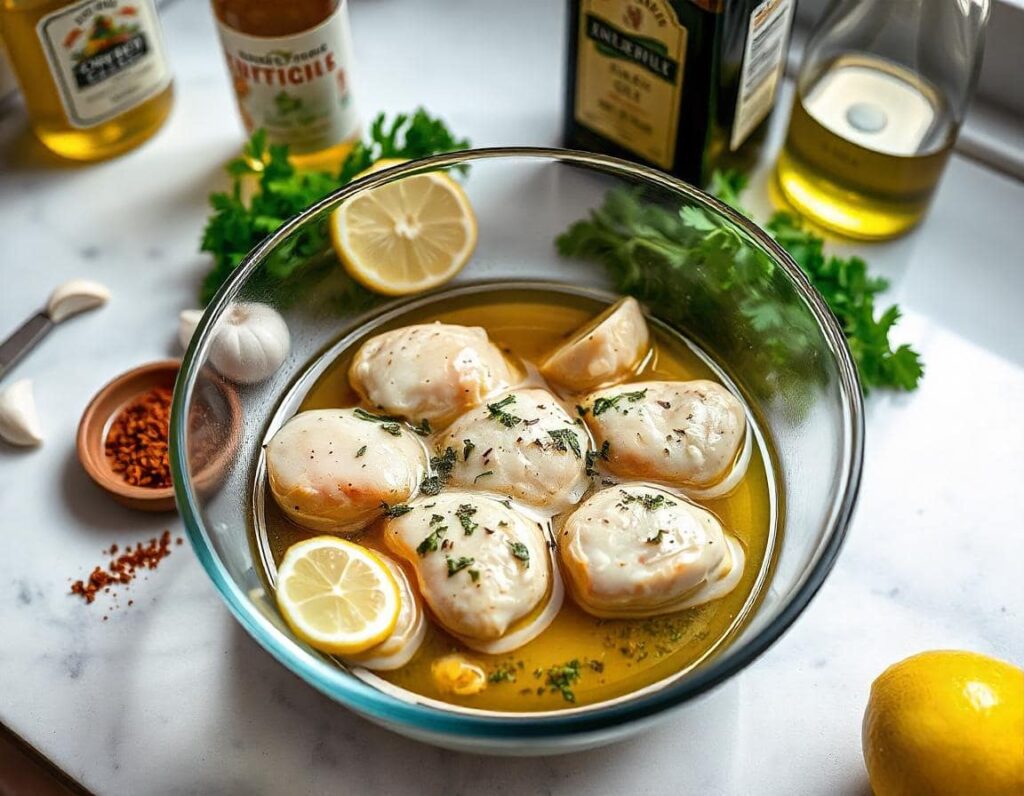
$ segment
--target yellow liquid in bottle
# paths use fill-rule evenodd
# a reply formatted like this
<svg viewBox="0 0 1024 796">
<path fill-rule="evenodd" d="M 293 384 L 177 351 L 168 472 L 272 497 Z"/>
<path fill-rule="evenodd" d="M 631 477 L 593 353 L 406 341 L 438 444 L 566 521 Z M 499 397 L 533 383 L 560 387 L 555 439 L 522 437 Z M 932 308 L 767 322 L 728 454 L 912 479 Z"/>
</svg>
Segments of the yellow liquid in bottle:
<svg viewBox="0 0 1024 796">
<path fill-rule="evenodd" d="M 220 28 L 221 39 L 244 127 L 250 136 L 259 127 L 265 130 L 271 143 L 289 145 L 289 161 L 298 169 L 336 172 L 359 138 L 360 128 L 354 124 L 342 134 L 347 111 L 339 111 L 337 105 L 347 92 L 350 51 L 347 10 L 336 0 L 211 0 L 214 14 Z M 318 61 L 322 70 L 305 77 L 299 85 L 283 81 L 285 75 Z M 276 100 L 295 102 L 294 114 L 268 103 L 267 87 Z M 261 165 L 247 158 L 253 167 L 259 169 Z M 267 64 L 270 70 L 259 69 Z"/>
<path fill-rule="evenodd" d="M 74 5 L 63 0 L 2 0 L 0 7 L 0 30 L 12 65 L 19 81 L 34 131 L 43 144 L 59 155 L 74 160 L 93 161 L 115 156 L 136 147 L 151 136 L 161 127 L 173 104 L 173 88 L 171 84 L 141 102 L 106 120 L 90 126 L 74 125 L 69 118 L 36 27 L 43 17 L 65 6 Z"/>
<path fill-rule="evenodd" d="M 848 237 L 867 240 L 891 238 L 907 231 L 923 218 L 952 149 L 952 127 L 939 96 L 928 84 L 895 64 L 864 56 L 845 56 L 835 61 L 817 82 L 796 96 L 786 142 L 777 164 L 777 181 L 784 198 L 803 215 L 824 227 Z"/>
</svg>

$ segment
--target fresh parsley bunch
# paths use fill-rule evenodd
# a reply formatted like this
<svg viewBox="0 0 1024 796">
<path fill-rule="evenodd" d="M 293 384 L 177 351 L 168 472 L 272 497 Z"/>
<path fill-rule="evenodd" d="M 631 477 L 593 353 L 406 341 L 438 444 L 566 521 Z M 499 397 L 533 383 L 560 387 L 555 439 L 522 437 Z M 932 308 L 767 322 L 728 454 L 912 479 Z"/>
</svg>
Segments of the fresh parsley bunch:
<svg viewBox="0 0 1024 796">
<path fill-rule="evenodd" d="M 772 260 L 748 245 L 735 231 L 712 220 L 697 207 L 675 208 L 647 200 L 639 189 L 613 189 L 602 206 L 564 232 L 555 242 L 561 254 L 599 261 L 608 268 L 618 288 L 647 302 L 664 318 L 698 330 L 718 348 L 759 357 L 755 370 L 762 374 L 762 395 L 795 385 L 814 372 L 814 338 L 817 333 L 801 308 L 779 301 Z M 781 211 L 772 216 L 766 228 L 791 255 L 833 311 L 844 330 L 866 391 L 872 388 L 915 390 L 924 371 L 918 354 L 906 344 L 893 350 L 888 334 L 900 316 L 897 305 L 876 314 L 875 297 L 889 286 L 886 280 L 869 276 L 866 263 L 858 257 L 842 258 L 824 255 L 824 240 L 805 229 L 799 218 Z M 746 180 L 736 172 L 714 173 L 710 190 L 744 214 L 739 201 Z M 735 314 L 725 317 L 720 311 L 722 294 L 734 291 L 743 298 Z"/>
<path fill-rule="evenodd" d="M 285 221 L 349 182 L 356 175 L 383 158 L 413 159 L 469 147 L 466 139 L 456 138 L 444 122 L 420 108 L 412 114 L 398 114 L 388 122 L 382 113 L 375 118 L 365 139 L 355 144 L 336 173 L 297 170 L 289 161 L 287 146 L 268 144 L 265 131 L 257 129 L 248 142 L 242 156 L 228 163 L 227 170 L 232 179 L 231 190 L 212 194 L 209 199 L 213 212 L 205 227 L 200 248 L 214 255 L 214 266 L 202 283 L 200 299 L 204 306 L 252 248 L 280 227 Z M 303 278 L 325 264 L 324 257 L 330 246 L 328 229 L 323 224 L 310 226 L 285 242 L 267 263 L 267 277 L 276 280 Z M 257 180 L 255 190 L 246 198 L 244 187 L 253 179 Z"/>
</svg>

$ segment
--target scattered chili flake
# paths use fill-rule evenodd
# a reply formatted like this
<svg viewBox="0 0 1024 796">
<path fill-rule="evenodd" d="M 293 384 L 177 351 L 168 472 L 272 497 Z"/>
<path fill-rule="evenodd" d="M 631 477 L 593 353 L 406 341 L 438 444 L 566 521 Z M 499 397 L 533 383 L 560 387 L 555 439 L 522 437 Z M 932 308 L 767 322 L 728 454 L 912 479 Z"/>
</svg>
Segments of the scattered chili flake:
<svg viewBox="0 0 1024 796">
<path fill-rule="evenodd" d="M 112 585 L 129 585 L 136 577 L 140 570 L 155 570 L 161 560 L 171 554 L 171 533 L 165 530 L 161 535 L 146 542 L 137 543 L 133 549 L 129 544 L 121 554 L 111 560 L 106 568 L 97 565 L 86 579 L 73 582 L 69 593 L 82 597 L 86 603 L 91 604 L 99 591 L 109 592 Z M 103 553 L 112 555 L 119 551 L 117 545 L 112 545 L 110 549 Z M 179 537 L 175 542 L 180 545 L 183 540 Z M 129 601 L 128 605 L 132 605 L 134 601 Z"/>
<path fill-rule="evenodd" d="M 113 421 L 105 442 L 105 448 L 115 473 L 119 473 L 128 484 L 152 488 L 163 488 L 171 486 L 168 445 L 170 411 L 172 391 L 164 387 L 156 387 L 143 394 L 121 411 Z"/>
</svg>

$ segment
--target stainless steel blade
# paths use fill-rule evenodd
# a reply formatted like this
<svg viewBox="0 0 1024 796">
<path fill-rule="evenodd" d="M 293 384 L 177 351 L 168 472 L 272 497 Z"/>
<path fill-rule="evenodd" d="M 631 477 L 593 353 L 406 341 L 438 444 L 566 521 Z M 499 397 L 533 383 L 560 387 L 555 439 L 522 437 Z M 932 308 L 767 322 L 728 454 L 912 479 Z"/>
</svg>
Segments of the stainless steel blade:
<svg viewBox="0 0 1024 796">
<path fill-rule="evenodd" d="M 55 325 L 43 310 L 26 321 L 5 340 L 0 345 L 0 380 L 10 371 L 20 358 L 34 347 Z"/>
</svg>

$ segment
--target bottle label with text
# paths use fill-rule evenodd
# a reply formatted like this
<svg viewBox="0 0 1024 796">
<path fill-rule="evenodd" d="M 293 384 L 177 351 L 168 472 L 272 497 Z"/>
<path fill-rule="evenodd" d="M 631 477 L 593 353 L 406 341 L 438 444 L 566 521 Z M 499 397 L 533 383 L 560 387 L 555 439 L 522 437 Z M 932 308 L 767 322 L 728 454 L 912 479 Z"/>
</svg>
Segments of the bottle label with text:
<svg viewBox="0 0 1024 796">
<path fill-rule="evenodd" d="M 219 22 L 219 31 L 243 122 L 248 134 L 259 128 L 266 129 L 269 142 L 288 145 L 291 152 L 300 154 L 319 151 L 337 145 L 355 134 L 357 125 L 356 111 L 350 89 L 352 56 L 351 38 L 346 5 L 342 2 L 331 16 L 312 29 L 293 35 L 277 37 L 262 37 L 243 34 Z"/>
<path fill-rule="evenodd" d="M 650 162 L 668 170 L 674 163 L 687 35 L 667 0 L 639 0 L 625 5 L 619 0 L 582 0 L 580 9 L 575 116 L 577 121 Z"/>
<path fill-rule="evenodd" d="M 69 122 L 73 127 L 86 128 L 96 126 L 133 108 L 166 88 L 171 78 L 165 55 L 160 28 L 152 0 L 87 0 L 61 8 L 40 18 L 35 28 Z"/>
<path fill-rule="evenodd" d="M 754 9 L 750 16 L 734 121 L 729 148 L 734 151 L 739 148 L 750 134 L 772 109 L 776 91 L 782 75 L 789 37 L 792 13 L 794 4 L 792 0 L 765 0 Z"/>
</svg>

